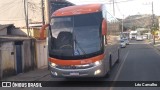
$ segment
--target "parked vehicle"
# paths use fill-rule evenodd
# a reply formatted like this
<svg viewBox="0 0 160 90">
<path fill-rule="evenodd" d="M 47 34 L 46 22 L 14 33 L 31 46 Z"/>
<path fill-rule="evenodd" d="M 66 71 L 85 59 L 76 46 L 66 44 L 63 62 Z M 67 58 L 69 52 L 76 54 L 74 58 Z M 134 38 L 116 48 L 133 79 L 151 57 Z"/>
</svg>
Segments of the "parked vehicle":
<svg viewBox="0 0 160 90">
<path fill-rule="evenodd" d="M 120 34 L 121 41 L 123 38 L 123 41 L 127 44 L 125 45 L 129 45 L 129 32 L 124 32 Z"/>
<path fill-rule="evenodd" d="M 129 40 L 126 36 L 124 39 L 124 42 L 127 44 L 125 45 L 129 45 Z"/>
<path fill-rule="evenodd" d="M 121 48 L 125 48 L 127 44 L 126 43 L 124 39 L 122 39 L 121 38 L 120 43 Z"/>
<path fill-rule="evenodd" d="M 148 36 L 147 35 L 143 35 L 143 39 L 148 39 Z"/>
<path fill-rule="evenodd" d="M 142 41 L 143 40 L 143 36 L 141 35 L 137 35 L 136 38 L 137 41 Z"/>
</svg>

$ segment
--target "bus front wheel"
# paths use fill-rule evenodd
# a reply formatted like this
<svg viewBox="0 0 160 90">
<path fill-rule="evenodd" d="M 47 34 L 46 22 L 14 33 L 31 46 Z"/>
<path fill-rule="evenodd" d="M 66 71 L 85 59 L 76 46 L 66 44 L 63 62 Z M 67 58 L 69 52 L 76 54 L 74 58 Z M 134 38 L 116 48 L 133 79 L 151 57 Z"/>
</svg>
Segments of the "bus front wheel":
<svg viewBox="0 0 160 90">
<path fill-rule="evenodd" d="M 108 78 L 110 77 L 112 66 L 112 58 L 110 54 L 109 61 L 109 69 L 106 74 L 105 77 Z"/>
</svg>

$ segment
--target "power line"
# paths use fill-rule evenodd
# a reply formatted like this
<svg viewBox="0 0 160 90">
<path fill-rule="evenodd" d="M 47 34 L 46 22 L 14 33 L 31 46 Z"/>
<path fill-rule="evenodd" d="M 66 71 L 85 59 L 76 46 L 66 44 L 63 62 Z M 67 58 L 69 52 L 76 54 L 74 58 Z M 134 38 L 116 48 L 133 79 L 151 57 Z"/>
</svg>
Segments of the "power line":
<svg viewBox="0 0 160 90">
<path fill-rule="evenodd" d="M 8 5 L 2 9 L 0 9 L 0 14 L 3 13 L 8 12 L 8 10 L 10 10 L 14 5 L 15 7 L 15 1 L 13 2 L 9 5 Z"/>
<path fill-rule="evenodd" d="M 115 4 L 114 0 L 113 0 L 113 14 L 115 17 L 115 5 L 114 4 Z"/>
<path fill-rule="evenodd" d="M 25 0 L 23 1 L 24 5 L 24 11 L 26 24 L 28 36 L 30 35 L 29 31 L 28 18 L 28 0 Z"/>
<path fill-rule="evenodd" d="M 124 15 L 122 14 L 119 7 L 117 3 L 116 4 L 117 9 L 122 16 Z"/>
<path fill-rule="evenodd" d="M 123 1 L 115 2 L 116 3 L 120 3 L 133 1 L 135 0 L 127 0 Z"/>
<path fill-rule="evenodd" d="M 5 6 L 6 7 L 11 4 L 17 2 L 15 3 L 20 3 L 15 1 L 17 0 L 13 0 L 13 1 L 5 3 L 2 4 L 1 2 L 2 5 L 0 7 L 2 10 Z"/>
</svg>

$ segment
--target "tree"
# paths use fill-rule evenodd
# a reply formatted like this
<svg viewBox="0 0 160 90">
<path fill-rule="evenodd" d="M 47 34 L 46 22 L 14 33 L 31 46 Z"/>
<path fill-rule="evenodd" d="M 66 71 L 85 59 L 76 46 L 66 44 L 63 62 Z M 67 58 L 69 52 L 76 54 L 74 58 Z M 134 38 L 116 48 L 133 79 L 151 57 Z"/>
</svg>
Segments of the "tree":
<svg viewBox="0 0 160 90">
<path fill-rule="evenodd" d="M 153 44 L 155 44 L 155 40 L 156 32 L 159 30 L 157 25 L 153 25 L 152 29 L 151 27 L 151 32 L 153 36 Z"/>
<path fill-rule="evenodd" d="M 156 35 L 156 33 L 159 29 L 158 30 L 158 26 L 153 26 L 152 28 L 151 26 L 151 31 L 152 35 Z"/>
</svg>

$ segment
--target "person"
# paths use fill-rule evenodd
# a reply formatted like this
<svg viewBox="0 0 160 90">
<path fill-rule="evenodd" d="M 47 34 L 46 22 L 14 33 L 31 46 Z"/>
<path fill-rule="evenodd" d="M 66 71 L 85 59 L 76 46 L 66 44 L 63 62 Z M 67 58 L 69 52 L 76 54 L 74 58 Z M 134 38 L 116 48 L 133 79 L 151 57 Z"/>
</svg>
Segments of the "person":
<svg viewBox="0 0 160 90">
<path fill-rule="evenodd" d="M 59 33 L 57 38 L 56 41 L 56 48 L 62 51 L 61 54 L 64 54 L 65 56 L 69 56 L 73 55 L 73 47 L 72 49 L 73 45 L 73 34 L 70 32 L 64 31 Z"/>
</svg>

